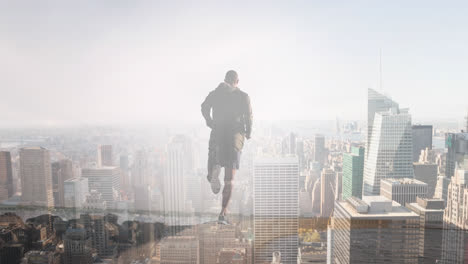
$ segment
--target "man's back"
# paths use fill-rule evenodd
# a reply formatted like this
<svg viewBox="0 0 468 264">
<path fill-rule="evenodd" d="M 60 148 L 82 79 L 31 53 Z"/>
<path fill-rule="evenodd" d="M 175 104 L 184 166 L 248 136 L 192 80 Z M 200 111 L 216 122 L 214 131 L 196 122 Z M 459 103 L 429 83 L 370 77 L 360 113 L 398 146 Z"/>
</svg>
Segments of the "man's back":
<svg viewBox="0 0 468 264">
<path fill-rule="evenodd" d="M 202 112 L 206 120 L 208 125 L 214 129 L 222 129 L 224 130 L 228 129 L 235 133 L 240 132 L 250 135 L 251 125 L 252 120 L 251 113 L 251 109 L 249 96 L 238 88 L 229 85 L 225 83 L 221 83 L 217 88 L 208 95 L 202 105 Z M 212 108 L 212 117 L 211 119 L 210 112 Z"/>
</svg>

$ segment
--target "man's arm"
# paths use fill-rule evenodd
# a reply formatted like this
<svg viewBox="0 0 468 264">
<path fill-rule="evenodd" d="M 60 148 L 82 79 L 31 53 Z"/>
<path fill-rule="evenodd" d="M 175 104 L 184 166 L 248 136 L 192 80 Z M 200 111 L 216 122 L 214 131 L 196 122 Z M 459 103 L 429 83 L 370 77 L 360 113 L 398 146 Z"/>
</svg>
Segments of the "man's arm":
<svg viewBox="0 0 468 264">
<path fill-rule="evenodd" d="M 201 105 L 201 111 L 204 118 L 208 127 L 212 128 L 213 120 L 211 116 L 212 100 L 212 93 L 210 92 L 204 101 Z"/>
<path fill-rule="evenodd" d="M 244 117 L 246 133 L 246 138 L 249 139 L 250 139 L 252 130 L 252 121 L 253 123 L 252 110 L 250 100 L 250 98 L 247 94 L 244 108 Z"/>
</svg>

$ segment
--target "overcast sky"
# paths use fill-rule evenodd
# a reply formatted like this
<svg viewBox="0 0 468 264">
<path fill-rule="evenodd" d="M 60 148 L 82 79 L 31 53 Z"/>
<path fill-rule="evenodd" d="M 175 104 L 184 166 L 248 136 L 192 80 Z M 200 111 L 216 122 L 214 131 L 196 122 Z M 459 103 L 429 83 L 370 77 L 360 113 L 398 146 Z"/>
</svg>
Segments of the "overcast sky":
<svg viewBox="0 0 468 264">
<path fill-rule="evenodd" d="M 251 96 L 255 118 L 267 120 L 307 120 L 348 119 L 366 119 L 367 88 L 371 87 L 390 95 L 403 107 L 409 107 L 415 120 L 462 120 L 468 105 L 468 25 L 467 6 L 464 2 L 432 1 L 158 1 L 77 0 L 73 1 L 0 0 L 0 125 L 5 126 L 32 124 L 132 123 L 158 123 L 170 121 L 201 122 L 200 105 L 207 93 L 218 85 L 228 69 L 239 71 L 241 88 Z M 379 50 L 382 54 L 383 88 L 379 86 Z"/>
</svg>

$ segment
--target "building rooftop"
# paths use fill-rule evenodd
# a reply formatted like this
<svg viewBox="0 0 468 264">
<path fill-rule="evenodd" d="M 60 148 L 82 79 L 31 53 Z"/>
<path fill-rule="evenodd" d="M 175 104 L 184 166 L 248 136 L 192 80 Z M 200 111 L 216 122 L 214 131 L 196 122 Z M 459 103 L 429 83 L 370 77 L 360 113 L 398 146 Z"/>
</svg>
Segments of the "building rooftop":
<svg viewBox="0 0 468 264">
<path fill-rule="evenodd" d="M 414 184 L 427 185 L 427 184 L 423 182 L 416 179 L 410 178 L 385 178 L 387 179 L 382 179 L 381 182 L 387 182 L 393 185 Z"/>
<path fill-rule="evenodd" d="M 347 211 L 351 218 L 376 219 L 392 219 L 405 218 L 418 217 L 418 215 L 400 204 L 394 201 L 388 199 L 382 196 L 363 196 L 363 199 L 361 199 L 354 197 L 345 201 L 341 201 L 337 202 Z M 364 206 L 367 205 L 367 210 L 362 210 L 366 207 Z"/>
</svg>

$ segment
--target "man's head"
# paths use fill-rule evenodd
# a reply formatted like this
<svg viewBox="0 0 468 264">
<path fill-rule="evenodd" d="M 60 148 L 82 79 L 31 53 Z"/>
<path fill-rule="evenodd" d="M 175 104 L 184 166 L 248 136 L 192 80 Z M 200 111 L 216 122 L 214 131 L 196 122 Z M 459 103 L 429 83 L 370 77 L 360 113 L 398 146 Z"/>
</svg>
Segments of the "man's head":
<svg viewBox="0 0 468 264">
<path fill-rule="evenodd" d="M 237 72 L 233 70 L 230 70 L 226 73 L 224 81 L 234 87 L 237 87 L 239 80 Z"/>
</svg>

